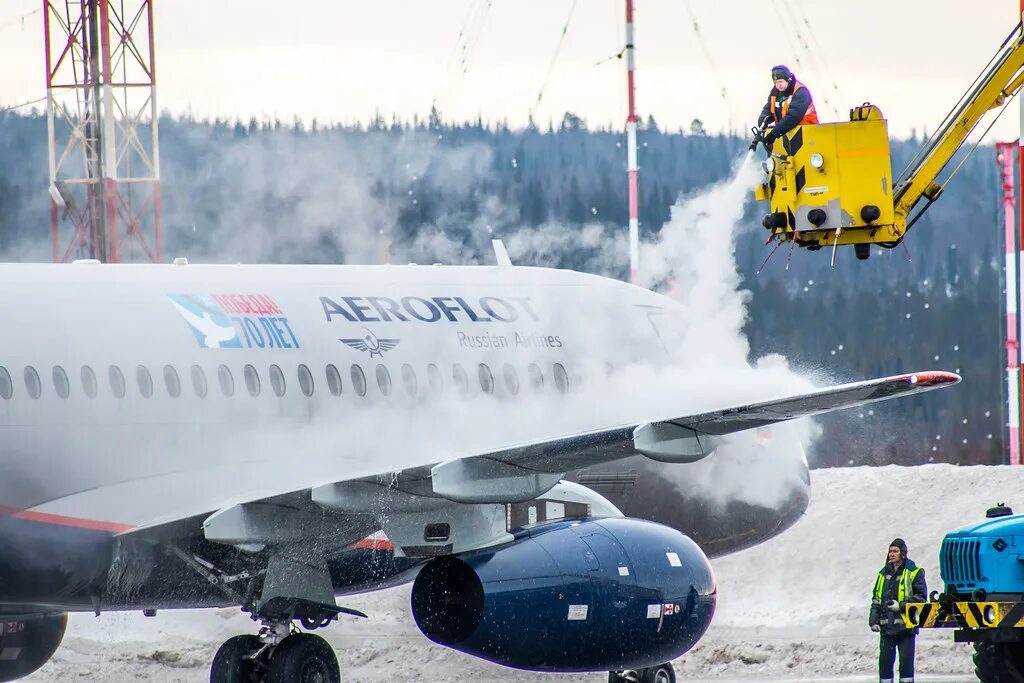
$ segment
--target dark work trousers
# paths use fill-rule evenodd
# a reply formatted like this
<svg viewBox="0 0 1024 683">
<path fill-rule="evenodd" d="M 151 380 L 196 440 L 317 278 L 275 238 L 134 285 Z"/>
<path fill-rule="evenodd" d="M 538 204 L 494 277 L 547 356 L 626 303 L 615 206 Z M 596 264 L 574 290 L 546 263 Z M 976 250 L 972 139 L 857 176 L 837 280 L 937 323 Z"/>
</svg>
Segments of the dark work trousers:
<svg viewBox="0 0 1024 683">
<path fill-rule="evenodd" d="M 914 678 L 914 666 L 916 633 L 912 629 L 896 635 L 881 634 L 880 639 L 879 662 L 879 679 L 884 682 L 894 680 L 893 672 L 897 649 L 899 653 L 899 682 L 912 682 Z"/>
</svg>

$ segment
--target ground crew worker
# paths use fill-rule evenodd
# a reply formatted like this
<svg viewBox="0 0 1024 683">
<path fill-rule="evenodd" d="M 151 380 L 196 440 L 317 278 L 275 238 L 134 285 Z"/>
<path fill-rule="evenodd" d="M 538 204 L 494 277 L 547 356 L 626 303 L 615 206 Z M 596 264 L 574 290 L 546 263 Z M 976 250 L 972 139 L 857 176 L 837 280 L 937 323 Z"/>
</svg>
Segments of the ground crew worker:
<svg viewBox="0 0 1024 683">
<path fill-rule="evenodd" d="M 810 91 L 807 87 L 798 81 L 793 73 L 784 65 L 777 65 L 772 68 L 771 76 L 774 82 L 766 103 L 758 119 L 758 128 L 763 129 L 768 125 L 773 126 L 763 135 L 766 144 L 770 149 L 775 140 L 799 125 L 819 123 Z"/>
<path fill-rule="evenodd" d="M 906 542 L 896 537 L 889 546 L 886 563 L 880 571 L 874 586 L 869 616 L 869 624 L 872 631 L 880 632 L 879 679 L 881 683 L 892 683 L 894 666 L 897 650 L 899 654 L 899 683 L 913 683 L 916 629 L 907 628 L 902 618 L 903 606 L 909 602 L 927 602 L 927 589 L 924 569 L 916 566 L 908 557 Z"/>
</svg>

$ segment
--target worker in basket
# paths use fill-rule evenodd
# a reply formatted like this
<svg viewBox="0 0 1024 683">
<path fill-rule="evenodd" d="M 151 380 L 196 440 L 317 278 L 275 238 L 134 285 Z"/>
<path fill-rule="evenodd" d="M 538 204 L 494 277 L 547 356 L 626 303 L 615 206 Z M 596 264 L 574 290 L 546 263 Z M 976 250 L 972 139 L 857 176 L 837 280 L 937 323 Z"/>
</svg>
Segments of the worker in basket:
<svg viewBox="0 0 1024 683">
<path fill-rule="evenodd" d="M 761 139 L 770 151 L 775 140 L 799 125 L 819 123 L 811 94 L 808 88 L 798 81 L 790 69 L 784 65 L 775 65 L 771 71 L 773 86 L 765 105 L 758 119 L 757 131 L 762 131 Z M 756 147 L 756 139 L 751 148 Z"/>
</svg>

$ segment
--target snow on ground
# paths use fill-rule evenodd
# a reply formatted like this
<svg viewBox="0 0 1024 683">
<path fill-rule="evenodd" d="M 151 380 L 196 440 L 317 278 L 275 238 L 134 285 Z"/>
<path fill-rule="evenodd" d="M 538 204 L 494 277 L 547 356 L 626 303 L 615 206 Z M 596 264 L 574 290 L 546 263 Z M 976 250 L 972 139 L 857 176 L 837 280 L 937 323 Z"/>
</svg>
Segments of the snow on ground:
<svg viewBox="0 0 1024 683">
<path fill-rule="evenodd" d="M 868 595 L 890 541 L 898 535 L 907 541 L 911 557 L 926 569 L 930 589 L 940 589 L 937 554 L 945 531 L 983 518 L 985 509 L 1000 501 L 1024 509 L 1021 471 L 1005 467 L 924 466 L 819 470 L 812 473 L 813 497 L 807 515 L 790 530 L 759 547 L 714 561 L 719 587 L 719 610 L 708 634 L 695 649 L 675 663 L 681 679 L 725 681 L 817 680 L 872 681 L 878 640 L 866 627 Z M 72 615 L 65 642 L 52 661 L 27 681 L 76 679 L 117 683 L 141 680 L 190 683 L 208 680 L 208 664 L 220 642 L 236 633 L 251 632 L 250 622 L 234 609 L 165 613 L 149 620 L 136 614 Z M 344 603 L 371 614 L 369 621 L 349 619 L 324 631 L 338 652 L 345 681 L 545 681 L 553 677 L 508 670 L 432 644 L 419 634 L 408 612 L 408 587 L 348 599 Z M 918 669 L 927 681 L 972 681 L 971 648 L 953 644 L 950 632 L 923 632 L 918 641 Z M 605 681 L 601 674 L 558 676 L 558 681 Z"/>
</svg>

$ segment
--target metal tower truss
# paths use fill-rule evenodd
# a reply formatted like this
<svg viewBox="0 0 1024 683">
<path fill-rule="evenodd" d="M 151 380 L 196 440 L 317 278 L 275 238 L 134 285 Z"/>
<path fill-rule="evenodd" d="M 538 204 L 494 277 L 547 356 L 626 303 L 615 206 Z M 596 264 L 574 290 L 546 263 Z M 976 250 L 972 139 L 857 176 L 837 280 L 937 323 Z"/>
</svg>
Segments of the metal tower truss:
<svg viewBox="0 0 1024 683">
<path fill-rule="evenodd" d="M 107 262 L 136 261 L 162 262 L 157 100 L 152 0 L 43 0 L 47 80 L 47 105 L 53 261 L 60 263 L 77 258 L 92 258 Z"/>
</svg>

